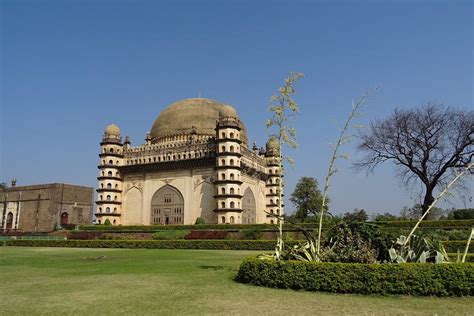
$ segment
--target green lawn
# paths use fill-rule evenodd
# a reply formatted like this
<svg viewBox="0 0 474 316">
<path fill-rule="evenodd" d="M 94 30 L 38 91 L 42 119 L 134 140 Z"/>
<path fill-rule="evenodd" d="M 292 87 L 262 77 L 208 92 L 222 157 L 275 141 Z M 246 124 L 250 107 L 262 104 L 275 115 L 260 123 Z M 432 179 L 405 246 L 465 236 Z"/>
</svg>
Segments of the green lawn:
<svg viewBox="0 0 474 316">
<path fill-rule="evenodd" d="M 117 249 L 91 249 L 0 247 L 0 315 L 21 314 L 75 314 L 101 315 L 106 314 L 166 314 L 196 315 L 201 314 L 282 315 L 320 314 L 399 315 L 466 315 L 474 313 L 474 298 L 445 298 L 393 296 L 389 297 L 333 294 L 312 292 L 302 292 L 255 287 L 234 282 L 233 278 L 242 259 L 257 252 L 244 251 Z"/>
</svg>

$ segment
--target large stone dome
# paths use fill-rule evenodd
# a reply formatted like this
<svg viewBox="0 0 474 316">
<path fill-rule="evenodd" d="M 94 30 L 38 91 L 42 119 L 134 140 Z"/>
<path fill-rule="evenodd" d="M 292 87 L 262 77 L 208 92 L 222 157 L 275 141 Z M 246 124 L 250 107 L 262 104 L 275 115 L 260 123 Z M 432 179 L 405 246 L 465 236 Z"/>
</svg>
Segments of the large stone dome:
<svg viewBox="0 0 474 316">
<path fill-rule="evenodd" d="M 195 133 L 199 135 L 215 136 L 216 121 L 221 117 L 232 117 L 239 118 L 235 109 L 231 106 L 214 100 L 203 98 L 191 98 L 176 102 L 170 105 L 164 110 L 160 114 L 153 124 L 150 135 L 153 140 L 158 142 L 166 136 L 188 134 Z M 247 136 L 245 127 L 241 121 L 241 138 L 243 143 L 247 144 Z"/>
</svg>

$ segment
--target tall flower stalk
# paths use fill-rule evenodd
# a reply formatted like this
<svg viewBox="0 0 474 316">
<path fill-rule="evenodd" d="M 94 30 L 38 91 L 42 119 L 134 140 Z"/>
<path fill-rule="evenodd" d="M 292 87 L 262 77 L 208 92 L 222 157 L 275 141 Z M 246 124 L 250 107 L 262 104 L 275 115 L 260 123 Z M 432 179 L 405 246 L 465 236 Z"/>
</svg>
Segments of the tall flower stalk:
<svg viewBox="0 0 474 316">
<path fill-rule="evenodd" d="M 444 190 L 440 192 L 424 213 L 420 218 L 411 231 L 407 237 L 405 242 L 404 244 L 406 245 L 418 227 L 430 211 L 441 198 L 444 195 L 449 192 L 449 189 L 467 172 L 474 168 L 474 162 L 472 162 L 466 166 L 452 181 L 450 181 Z"/>
<path fill-rule="evenodd" d="M 364 104 L 365 104 L 369 96 L 377 91 L 380 87 L 376 87 L 376 88 L 368 90 L 362 95 L 357 98 L 358 99 L 352 101 L 352 109 L 345 123 L 340 131 L 339 137 L 337 143 L 334 145 L 331 144 L 332 151 L 332 155 L 329 163 L 328 170 L 327 174 L 325 178 L 325 183 L 321 205 L 317 240 L 316 243 L 316 260 L 320 261 L 321 240 L 323 219 L 324 217 L 324 211 L 327 207 L 327 200 L 331 177 L 337 172 L 335 165 L 337 158 L 342 158 L 347 159 L 348 155 L 344 155 L 339 154 L 339 150 L 342 145 L 351 141 L 352 137 L 350 136 L 346 136 L 347 131 L 350 129 L 352 120 L 359 115 L 359 108 Z"/>
<path fill-rule="evenodd" d="M 279 212 L 278 217 L 279 233 L 275 250 L 275 259 L 280 260 L 284 245 L 283 240 L 283 232 L 284 212 L 282 207 L 283 187 L 282 174 L 283 176 L 283 158 L 290 164 L 294 163 L 291 158 L 282 155 L 283 145 L 292 148 L 297 148 L 296 135 L 296 129 L 290 126 L 290 121 L 300 112 L 297 103 L 292 99 L 296 92 L 294 86 L 295 82 L 299 79 L 303 77 L 303 73 L 292 73 L 284 81 L 284 85 L 278 89 L 278 94 L 272 96 L 270 100 L 268 111 L 272 113 L 272 117 L 266 122 L 267 129 L 275 128 L 276 132 L 270 135 L 270 138 L 274 138 L 278 143 L 277 147 L 278 165 L 278 208 Z"/>
</svg>

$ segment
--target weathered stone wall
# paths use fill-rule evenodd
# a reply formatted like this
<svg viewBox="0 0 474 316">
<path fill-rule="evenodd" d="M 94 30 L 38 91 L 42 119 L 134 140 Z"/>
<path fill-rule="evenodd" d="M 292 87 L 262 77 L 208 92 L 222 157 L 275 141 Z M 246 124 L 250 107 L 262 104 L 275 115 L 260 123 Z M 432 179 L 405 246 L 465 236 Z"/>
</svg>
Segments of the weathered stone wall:
<svg viewBox="0 0 474 316">
<path fill-rule="evenodd" d="M 12 229 L 18 229 L 24 231 L 52 231 L 56 225 L 61 223 L 61 214 L 67 211 L 69 224 L 91 224 L 93 213 L 93 188 L 87 187 L 54 183 L 56 184 L 37 185 L 13 187 L 0 191 L 0 229 L 5 229 L 7 226 L 7 217 L 9 212 L 13 212 L 14 218 Z"/>
</svg>

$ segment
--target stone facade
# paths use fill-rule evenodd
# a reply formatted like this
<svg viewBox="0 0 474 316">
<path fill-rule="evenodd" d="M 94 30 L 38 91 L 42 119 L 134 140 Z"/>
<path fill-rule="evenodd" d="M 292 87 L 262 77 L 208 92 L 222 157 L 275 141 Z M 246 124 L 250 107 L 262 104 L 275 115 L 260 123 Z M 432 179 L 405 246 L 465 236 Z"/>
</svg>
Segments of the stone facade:
<svg viewBox="0 0 474 316">
<path fill-rule="evenodd" d="M 277 199 L 279 185 L 277 181 L 279 159 L 274 141 L 267 142 L 266 150 L 255 145 L 249 150 L 246 130 L 233 107 L 212 100 L 199 98 L 182 100 L 171 105 L 162 112 L 146 135 L 144 144 L 133 147 L 128 136 L 123 143 L 119 128 L 114 124 L 107 126 L 100 144 L 99 182 L 96 213 L 97 223 L 102 224 L 108 220 L 112 225 L 139 225 L 194 224 L 199 217 L 204 219 L 206 223 L 241 223 L 248 224 L 277 222 L 271 213 L 279 214 Z"/>
<path fill-rule="evenodd" d="M 57 225 L 66 224 L 92 224 L 93 212 L 93 188 L 59 183 L 48 184 L 24 186 L 15 186 L 0 190 L 0 230 L 4 230 L 15 229 L 27 232 L 39 232 L 52 231 Z"/>
</svg>

